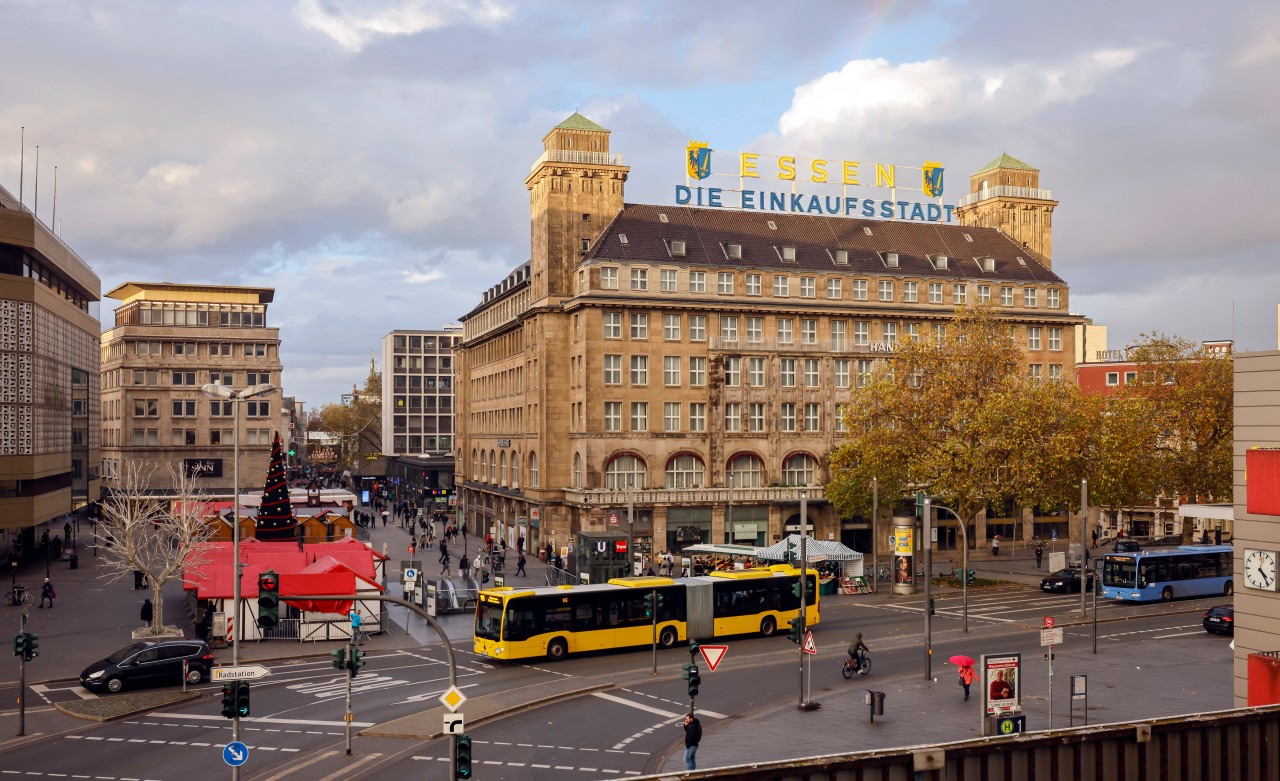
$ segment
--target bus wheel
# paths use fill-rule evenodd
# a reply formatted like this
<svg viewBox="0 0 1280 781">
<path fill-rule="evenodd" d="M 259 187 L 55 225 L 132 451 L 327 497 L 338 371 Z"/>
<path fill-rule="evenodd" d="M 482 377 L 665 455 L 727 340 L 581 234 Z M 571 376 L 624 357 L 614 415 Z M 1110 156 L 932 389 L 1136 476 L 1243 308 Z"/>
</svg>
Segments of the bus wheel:
<svg viewBox="0 0 1280 781">
<path fill-rule="evenodd" d="M 1172 600 L 1174 595 L 1172 587 L 1167 586 L 1162 589 L 1161 596 L 1162 601 L 1168 602 Z"/>
<path fill-rule="evenodd" d="M 1225 596 L 1231 596 L 1233 592 L 1233 583 L 1231 580 L 1227 580 L 1224 585 L 1223 594 Z"/>
<path fill-rule="evenodd" d="M 567 654 L 567 643 L 561 638 L 556 638 L 549 643 L 547 649 L 547 657 L 549 661 L 559 661 L 564 659 Z"/>
<path fill-rule="evenodd" d="M 678 635 L 676 631 L 673 627 L 665 627 L 659 632 L 658 642 L 661 647 L 666 648 L 670 648 L 675 646 L 678 640 Z"/>
<path fill-rule="evenodd" d="M 760 632 L 761 636 L 770 637 L 774 635 L 776 631 L 776 623 L 774 617 L 766 617 L 761 621 Z"/>
</svg>

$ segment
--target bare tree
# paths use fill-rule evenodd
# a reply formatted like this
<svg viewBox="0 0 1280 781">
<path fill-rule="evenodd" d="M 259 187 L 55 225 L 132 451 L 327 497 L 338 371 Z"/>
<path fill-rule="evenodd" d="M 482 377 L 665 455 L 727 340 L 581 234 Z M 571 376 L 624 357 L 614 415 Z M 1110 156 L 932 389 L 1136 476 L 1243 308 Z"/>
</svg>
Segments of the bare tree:
<svg viewBox="0 0 1280 781">
<path fill-rule="evenodd" d="M 165 584 L 181 577 L 183 569 L 202 565 L 208 555 L 206 543 L 217 532 L 217 526 L 209 521 L 214 515 L 208 496 L 198 490 L 195 477 L 171 463 L 167 465 L 174 488 L 175 500 L 159 499 L 147 493 L 147 487 L 158 466 L 151 462 L 130 461 L 124 465 L 118 489 L 102 505 L 102 519 L 96 526 L 93 545 L 102 552 L 102 577 L 111 582 L 123 580 L 138 571 L 143 573 L 152 588 L 152 622 L 145 634 L 152 636 L 172 636 L 177 628 L 165 627 L 162 590 Z"/>
</svg>

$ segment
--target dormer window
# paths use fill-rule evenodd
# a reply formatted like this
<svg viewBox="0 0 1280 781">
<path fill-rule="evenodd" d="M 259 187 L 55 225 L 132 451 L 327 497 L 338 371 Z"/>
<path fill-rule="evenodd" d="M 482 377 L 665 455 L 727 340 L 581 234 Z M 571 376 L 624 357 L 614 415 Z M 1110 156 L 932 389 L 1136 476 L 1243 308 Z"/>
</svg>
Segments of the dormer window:
<svg viewBox="0 0 1280 781">
<path fill-rule="evenodd" d="M 949 257 L 945 255 L 937 255 L 933 257 L 933 265 L 936 270 L 948 270 Z"/>
<path fill-rule="evenodd" d="M 780 250 L 781 259 L 785 262 L 796 262 L 796 247 L 783 246 Z"/>
<path fill-rule="evenodd" d="M 839 265 L 848 265 L 848 250 L 836 250 L 833 255 L 834 262 Z"/>
<path fill-rule="evenodd" d="M 628 245 L 628 239 L 626 234 L 618 234 L 619 243 L 623 245 Z"/>
<path fill-rule="evenodd" d="M 726 256 L 732 260 L 741 260 L 743 256 L 742 245 L 731 243 L 726 245 Z"/>
<path fill-rule="evenodd" d="M 872 236 L 873 232 L 871 228 L 866 226 L 863 227 L 864 234 L 868 236 Z"/>
<path fill-rule="evenodd" d="M 995 259 L 991 257 L 981 257 L 977 259 L 982 271 L 989 273 L 993 273 L 995 270 Z"/>
<path fill-rule="evenodd" d="M 659 213 L 658 215 L 660 222 L 665 223 L 669 222 L 667 215 L 664 213 Z"/>
<path fill-rule="evenodd" d="M 895 252 L 889 252 L 884 254 L 884 261 L 887 268 L 899 268 L 899 255 Z"/>
<path fill-rule="evenodd" d="M 771 230 L 777 230 L 777 226 L 775 222 L 776 221 L 770 220 L 766 222 L 768 226 Z"/>
<path fill-rule="evenodd" d="M 971 243 L 974 241 L 973 240 L 970 234 L 966 233 L 963 234 L 963 235 L 966 241 Z"/>
<path fill-rule="evenodd" d="M 686 257 L 686 242 L 683 240 L 672 240 L 670 243 L 670 254 L 674 257 Z"/>
</svg>

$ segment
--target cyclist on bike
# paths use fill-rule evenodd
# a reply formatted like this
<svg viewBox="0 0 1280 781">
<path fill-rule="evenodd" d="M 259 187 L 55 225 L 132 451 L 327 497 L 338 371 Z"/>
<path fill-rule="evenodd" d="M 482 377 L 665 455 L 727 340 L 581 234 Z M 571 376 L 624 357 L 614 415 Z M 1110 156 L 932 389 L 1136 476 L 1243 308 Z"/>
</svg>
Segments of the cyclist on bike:
<svg viewBox="0 0 1280 781">
<path fill-rule="evenodd" d="M 862 633 L 855 634 L 848 648 L 848 653 L 853 662 L 854 670 L 860 667 L 862 659 L 862 652 L 869 652 L 869 647 L 862 641 Z"/>
</svg>

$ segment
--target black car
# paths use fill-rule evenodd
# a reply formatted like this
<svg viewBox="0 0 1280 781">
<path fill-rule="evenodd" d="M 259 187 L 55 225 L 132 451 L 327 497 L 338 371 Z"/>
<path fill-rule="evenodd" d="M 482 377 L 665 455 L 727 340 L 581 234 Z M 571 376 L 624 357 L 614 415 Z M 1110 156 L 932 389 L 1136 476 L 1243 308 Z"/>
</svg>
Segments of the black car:
<svg viewBox="0 0 1280 781">
<path fill-rule="evenodd" d="M 195 684 L 209 679 L 214 653 L 205 642 L 198 640 L 163 640 L 138 642 L 117 651 L 106 658 L 87 667 L 80 675 L 80 685 L 92 691 L 118 692 L 125 688 L 161 685 L 180 685 L 183 681 L 183 661 L 187 663 L 186 681 Z"/>
<path fill-rule="evenodd" d="M 1141 545 L 1135 541 L 1130 539 L 1118 539 L 1113 543 L 1114 551 L 1118 553 L 1135 552 L 1141 551 Z"/>
<path fill-rule="evenodd" d="M 1065 593 L 1080 592 L 1080 570 L 1076 568 L 1068 568 L 1054 572 L 1042 579 L 1040 587 L 1044 591 Z M 1094 586 L 1094 574 L 1090 571 L 1087 575 L 1087 589 L 1092 590 Z"/>
<path fill-rule="evenodd" d="M 1234 610 L 1232 605 L 1219 605 L 1211 608 L 1204 614 L 1203 625 L 1207 632 L 1220 634 L 1233 634 L 1234 622 Z"/>
</svg>

